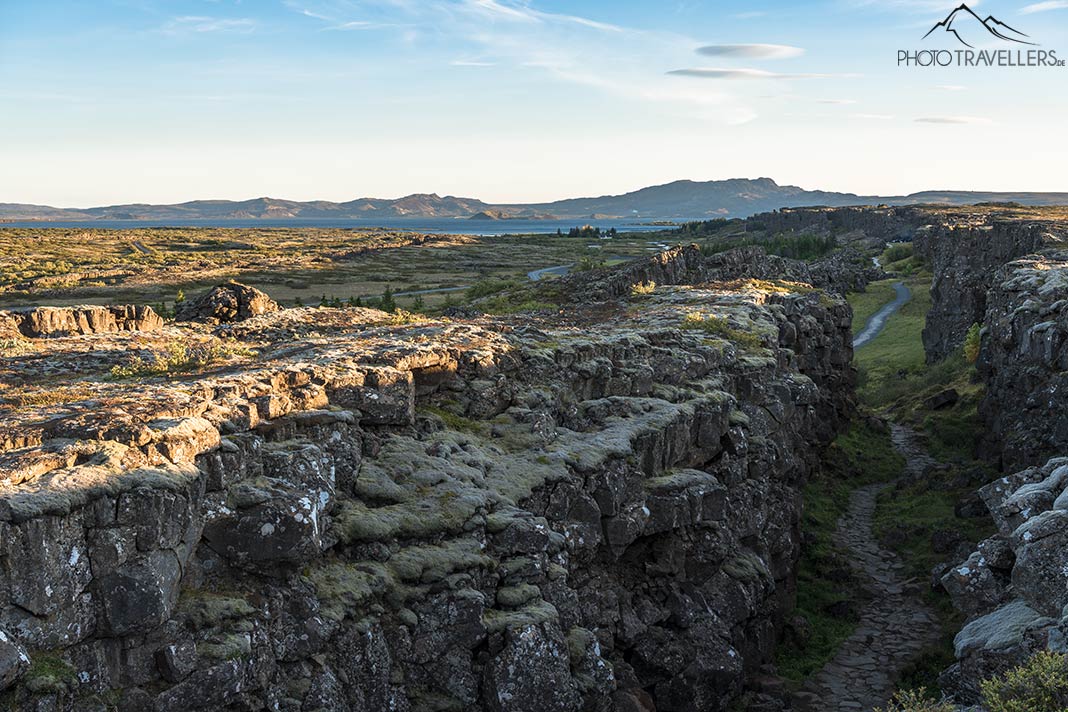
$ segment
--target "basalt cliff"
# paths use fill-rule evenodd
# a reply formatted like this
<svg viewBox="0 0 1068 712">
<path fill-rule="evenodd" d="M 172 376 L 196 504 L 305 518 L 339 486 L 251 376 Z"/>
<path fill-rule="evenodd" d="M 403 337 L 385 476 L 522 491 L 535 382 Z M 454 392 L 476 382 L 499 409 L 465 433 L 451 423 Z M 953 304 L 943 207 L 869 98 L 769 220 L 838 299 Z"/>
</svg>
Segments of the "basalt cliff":
<svg viewBox="0 0 1068 712">
<path fill-rule="evenodd" d="M 5 708 L 23 710 L 483 710 L 497 712 L 724 710 L 770 656 L 794 593 L 802 486 L 854 406 L 850 310 L 842 299 L 775 274 L 776 262 L 756 253 L 704 259 L 694 249 L 680 249 L 622 269 L 562 281 L 572 306 L 553 314 L 455 319 L 400 318 L 370 309 L 252 309 L 238 289 L 224 289 L 189 311 L 195 322 L 163 324 L 143 311 L 5 314 L 13 344 L 0 365 L 4 382 L 23 392 L 0 408 L 0 697 Z M 738 271 L 743 263 L 761 271 L 762 282 Z M 658 288 L 631 290 L 650 279 Z"/>
</svg>

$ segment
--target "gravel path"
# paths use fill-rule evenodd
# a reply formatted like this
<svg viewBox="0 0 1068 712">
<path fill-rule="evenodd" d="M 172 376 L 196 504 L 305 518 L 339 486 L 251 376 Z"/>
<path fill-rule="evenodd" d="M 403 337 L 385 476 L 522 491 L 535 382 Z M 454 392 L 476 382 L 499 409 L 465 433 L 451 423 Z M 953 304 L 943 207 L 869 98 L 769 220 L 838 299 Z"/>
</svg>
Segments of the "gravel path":
<svg viewBox="0 0 1068 712">
<path fill-rule="evenodd" d="M 896 295 L 894 300 L 880 309 L 877 313 L 870 317 L 861 332 L 855 336 L 853 344 L 854 348 L 860 347 L 874 339 L 883 329 L 889 317 L 895 313 L 911 299 L 911 291 L 901 281 L 893 284 Z"/>
<path fill-rule="evenodd" d="M 895 690 L 895 681 L 902 670 L 927 645 L 936 641 L 939 633 L 939 624 L 934 614 L 903 578 L 903 565 L 895 554 L 880 547 L 872 532 L 872 521 L 878 494 L 891 485 L 877 484 L 859 488 L 853 492 L 848 512 L 839 520 L 834 542 L 846 552 L 850 564 L 863 578 L 872 598 L 863 610 L 856 631 L 842 645 L 834 658 L 805 685 L 807 710 L 866 712 L 885 703 Z M 907 474 L 919 474 L 934 462 L 909 430 L 893 425 L 892 437 L 895 447 L 906 459 Z"/>
</svg>

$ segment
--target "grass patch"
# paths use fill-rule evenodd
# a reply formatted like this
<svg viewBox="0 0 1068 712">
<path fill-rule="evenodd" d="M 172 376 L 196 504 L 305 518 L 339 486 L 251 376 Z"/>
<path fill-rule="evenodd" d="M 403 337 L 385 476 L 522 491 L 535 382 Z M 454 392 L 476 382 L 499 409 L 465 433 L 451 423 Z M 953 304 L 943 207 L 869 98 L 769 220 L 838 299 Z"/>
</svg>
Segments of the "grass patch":
<svg viewBox="0 0 1068 712">
<path fill-rule="evenodd" d="M 847 299 L 853 310 L 852 330 L 854 335 L 859 334 L 870 318 L 884 306 L 892 302 L 897 297 L 892 285 L 898 280 L 881 280 L 881 281 L 869 283 L 865 292 L 855 292 L 848 295 Z"/>
<path fill-rule="evenodd" d="M 777 650 L 776 665 L 782 677 L 800 682 L 817 672 L 834 656 L 843 641 L 851 635 L 857 623 L 856 616 L 842 615 L 842 610 L 848 610 L 856 587 L 851 585 L 852 574 L 833 540 L 838 520 L 848 509 L 851 491 L 856 487 L 876 482 L 891 481 L 900 475 L 905 462 L 893 448 L 888 433 L 858 420 L 830 446 L 825 454 L 821 471 L 808 482 L 803 493 L 805 505 L 802 526 L 804 534 L 798 572 L 797 600 L 793 615 L 803 617 L 813 633 L 805 643 L 790 638 Z"/>
<path fill-rule="evenodd" d="M 921 373 L 926 369 L 925 356 L 921 336 L 927 314 L 931 306 L 930 279 L 920 276 L 905 281 L 912 294 L 911 299 L 897 312 L 888 318 L 883 331 L 874 339 L 858 349 L 855 355 L 855 363 L 864 374 L 860 395 L 867 404 L 877 407 L 885 405 L 889 397 L 879 392 L 880 388 L 899 379 L 900 372 Z"/>
<path fill-rule="evenodd" d="M 698 312 L 691 312 L 684 317 L 681 325 L 682 329 L 699 331 L 731 341 L 747 349 L 757 349 L 763 347 L 763 342 L 758 335 L 731 327 L 725 318 Z"/>
<path fill-rule="evenodd" d="M 126 380 L 158 376 L 197 372 L 209 367 L 237 358 L 249 358 L 256 355 L 255 351 L 232 340 L 215 340 L 207 342 L 186 344 L 178 341 L 173 341 L 167 344 L 165 352 L 148 361 L 137 355 L 127 364 L 113 367 L 110 374 L 113 380 Z"/>
</svg>

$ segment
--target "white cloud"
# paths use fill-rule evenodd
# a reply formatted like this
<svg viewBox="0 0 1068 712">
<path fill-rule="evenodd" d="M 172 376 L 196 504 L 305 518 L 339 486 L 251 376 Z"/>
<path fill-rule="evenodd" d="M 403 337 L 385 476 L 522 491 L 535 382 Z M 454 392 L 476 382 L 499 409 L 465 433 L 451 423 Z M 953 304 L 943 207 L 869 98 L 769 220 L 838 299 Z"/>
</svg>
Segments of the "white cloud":
<svg viewBox="0 0 1068 712">
<path fill-rule="evenodd" d="M 462 67 L 492 67 L 497 65 L 495 63 L 491 62 L 467 59 L 456 59 L 449 63 L 453 66 Z"/>
<path fill-rule="evenodd" d="M 749 59 L 783 59 L 801 56 L 806 51 L 802 48 L 785 45 L 753 43 L 755 44 L 724 44 L 704 46 L 697 49 L 697 53 L 706 56 L 729 57 L 737 57 Z"/>
<path fill-rule="evenodd" d="M 888 120 L 892 120 L 896 118 L 894 115 L 863 113 L 850 114 L 850 118 L 865 120 L 878 120 L 883 121 Z"/>
<path fill-rule="evenodd" d="M 967 87 L 960 85 L 938 85 L 934 88 L 946 91 L 950 91 L 954 92 L 966 90 Z"/>
<path fill-rule="evenodd" d="M 844 75 L 809 73 L 780 73 L 750 68 L 686 68 L 666 72 L 670 75 L 709 79 L 738 80 L 777 80 L 831 78 L 852 78 L 860 75 Z"/>
<path fill-rule="evenodd" d="M 939 124 L 966 125 L 966 124 L 977 125 L 988 125 L 993 123 L 990 119 L 981 117 L 961 116 L 935 116 L 931 117 L 926 117 L 916 118 L 914 121 L 918 123 Z"/>
<path fill-rule="evenodd" d="M 857 103 L 857 101 L 852 99 L 822 99 L 817 101 L 817 103 L 831 105 L 852 105 Z"/>
<path fill-rule="evenodd" d="M 1048 11 L 1068 8 L 1068 0 L 1047 0 L 1047 1 L 1035 3 L 1021 8 L 1020 14 L 1030 14 Z"/>
<path fill-rule="evenodd" d="M 216 18 L 204 16 L 181 16 L 173 18 L 163 26 L 163 31 L 169 34 L 224 32 L 239 33 L 250 33 L 256 28 L 256 22 L 247 18 Z"/>
</svg>

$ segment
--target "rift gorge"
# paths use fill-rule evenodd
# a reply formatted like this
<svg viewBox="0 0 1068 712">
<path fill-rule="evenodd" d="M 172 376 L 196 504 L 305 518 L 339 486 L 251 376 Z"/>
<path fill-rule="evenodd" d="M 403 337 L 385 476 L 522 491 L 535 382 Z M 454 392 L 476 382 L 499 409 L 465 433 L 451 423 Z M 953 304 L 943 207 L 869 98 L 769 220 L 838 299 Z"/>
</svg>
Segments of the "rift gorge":
<svg viewBox="0 0 1068 712">
<path fill-rule="evenodd" d="M 494 237 L 330 228 L 5 227 L 0 302 L 0 708 L 40 712 L 125 710 L 605 712 L 1063 710 L 1068 704 L 1068 425 L 1064 413 L 1068 388 L 1068 210 L 1001 201 L 967 205 L 789 208 L 651 229 L 572 233 Z"/>
</svg>

